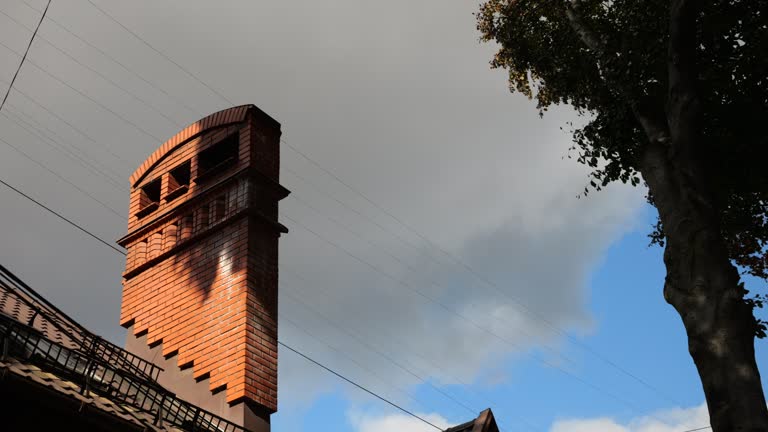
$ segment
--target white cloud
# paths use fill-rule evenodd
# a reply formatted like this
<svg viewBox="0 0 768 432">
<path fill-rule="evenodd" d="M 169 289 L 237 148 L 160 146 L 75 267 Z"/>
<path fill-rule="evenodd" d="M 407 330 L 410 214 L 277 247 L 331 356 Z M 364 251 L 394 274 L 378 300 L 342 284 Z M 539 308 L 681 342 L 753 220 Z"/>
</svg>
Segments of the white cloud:
<svg viewBox="0 0 768 432">
<path fill-rule="evenodd" d="M 558 420 L 550 427 L 550 432 L 681 432 L 710 425 L 706 402 L 698 406 L 689 408 L 675 408 L 657 412 L 652 415 L 635 418 L 624 424 L 618 422 L 612 418 L 570 419 Z"/>
<path fill-rule="evenodd" d="M 375 415 L 367 414 L 357 411 L 349 411 L 346 416 L 356 432 L 391 432 L 395 431 L 400 432 L 434 432 L 434 428 L 414 417 L 399 413 Z M 438 414 L 426 414 L 416 413 L 421 417 L 431 423 L 443 429 L 447 428 L 454 425 L 449 423 L 445 418 Z"/>
</svg>

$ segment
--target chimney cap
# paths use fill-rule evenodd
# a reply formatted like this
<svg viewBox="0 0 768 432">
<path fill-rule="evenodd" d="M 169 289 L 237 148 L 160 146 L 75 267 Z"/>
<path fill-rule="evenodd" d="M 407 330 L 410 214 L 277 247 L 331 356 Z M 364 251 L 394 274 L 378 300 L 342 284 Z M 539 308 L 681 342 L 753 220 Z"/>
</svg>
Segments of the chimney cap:
<svg viewBox="0 0 768 432">
<path fill-rule="evenodd" d="M 136 187 L 146 174 L 168 154 L 175 148 L 211 129 L 242 122 L 246 119 L 248 114 L 252 113 L 258 120 L 262 121 L 269 127 L 280 130 L 280 123 L 257 107 L 252 104 L 248 104 L 229 108 L 216 112 L 198 120 L 186 127 L 164 143 L 145 160 L 141 165 L 130 177 L 130 181 L 131 187 Z"/>
</svg>

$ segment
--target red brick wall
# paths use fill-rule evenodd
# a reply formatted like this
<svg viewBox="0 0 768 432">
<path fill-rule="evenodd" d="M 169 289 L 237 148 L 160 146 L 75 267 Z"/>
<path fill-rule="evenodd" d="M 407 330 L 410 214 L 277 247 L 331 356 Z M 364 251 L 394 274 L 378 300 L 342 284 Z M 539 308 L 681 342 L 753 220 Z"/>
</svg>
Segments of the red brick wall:
<svg viewBox="0 0 768 432">
<path fill-rule="evenodd" d="M 225 389 L 227 402 L 251 400 L 274 412 L 277 408 L 277 328 L 278 230 L 264 219 L 276 221 L 278 197 L 263 191 L 270 189 L 263 178 L 246 169 L 251 168 L 276 181 L 279 174 L 279 125 L 256 109 L 243 110 L 236 106 L 237 113 L 244 112 L 241 122 L 232 124 L 233 114 L 217 113 L 212 116 L 229 123 L 219 126 L 204 118 L 198 123 L 211 126 L 208 130 L 191 126 L 178 134 L 190 137 L 185 141 L 175 137 L 161 147 L 132 177 L 131 205 L 129 211 L 129 234 L 119 242 L 128 249 L 120 323 L 138 335 L 146 334 L 149 346 L 161 344 L 163 356 L 175 356 L 180 367 L 192 367 L 194 379 L 209 376 L 210 390 Z M 184 194 L 168 202 L 164 198 L 172 187 L 167 172 L 191 160 L 191 178 L 197 175 L 197 154 L 234 132 L 240 135 L 239 159 L 236 165 L 199 184 L 192 181 Z M 162 179 L 160 207 L 139 218 L 141 187 L 158 178 Z"/>
</svg>

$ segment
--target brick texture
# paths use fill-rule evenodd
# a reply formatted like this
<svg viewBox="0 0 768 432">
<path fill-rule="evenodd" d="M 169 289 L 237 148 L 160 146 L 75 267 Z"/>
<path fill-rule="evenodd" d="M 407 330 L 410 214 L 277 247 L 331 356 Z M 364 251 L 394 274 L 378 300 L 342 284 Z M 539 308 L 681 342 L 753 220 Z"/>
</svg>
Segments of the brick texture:
<svg viewBox="0 0 768 432">
<path fill-rule="evenodd" d="M 246 105 L 215 113 L 182 130 L 150 156 L 131 177 L 128 234 L 118 242 L 128 249 L 123 284 L 123 296 L 120 323 L 138 335 L 146 334 L 149 346 L 162 345 L 162 355 L 176 357 L 180 367 L 192 367 L 194 379 L 209 378 L 211 391 L 225 390 L 227 402 L 249 401 L 265 407 L 272 413 L 277 410 L 277 330 L 278 238 L 285 229 L 277 221 L 278 201 L 289 193 L 278 184 L 280 125 L 253 105 Z M 235 136 L 239 137 L 239 147 L 235 158 L 204 174 L 198 171 L 200 153 Z M 161 182 L 161 198 L 155 206 L 148 206 L 141 189 L 158 178 Z M 188 162 L 191 180 L 184 186 L 168 173 Z"/>
</svg>

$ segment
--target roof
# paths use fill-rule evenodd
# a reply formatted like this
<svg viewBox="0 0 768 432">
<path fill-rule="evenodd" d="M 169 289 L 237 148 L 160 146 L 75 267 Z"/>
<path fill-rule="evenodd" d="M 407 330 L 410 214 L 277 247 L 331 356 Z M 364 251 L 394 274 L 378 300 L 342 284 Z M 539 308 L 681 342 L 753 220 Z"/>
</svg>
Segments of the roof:
<svg viewBox="0 0 768 432">
<path fill-rule="evenodd" d="M 23 389 L 31 388 L 45 390 L 45 394 L 76 402 L 75 406 L 87 406 L 121 424 L 133 424 L 138 430 L 157 431 L 199 431 L 248 432 L 244 428 L 180 399 L 157 383 L 159 367 L 126 351 L 90 332 L 58 309 L 0 264 L 0 376 L 14 377 L 13 383 Z M 9 381 L 0 381 L 2 386 L 10 386 Z"/>
<path fill-rule="evenodd" d="M 446 429 L 445 432 L 499 432 L 494 416 L 490 408 L 488 408 L 480 413 L 478 417 L 465 423 Z"/>
<path fill-rule="evenodd" d="M 177 147 L 209 130 L 233 124 L 239 123 L 245 120 L 248 112 L 255 113 L 261 120 L 266 122 L 279 129 L 280 125 L 278 122 L 254 105 L 248 104 L 234 107 L 219 111 L 203 118 L 189 125 L 175 135 L 164 143 L 145 160 L 141 165 L 130 177 L 130 182 L 131 186 L 136 186 L 148 171 L 156 165 Z"/>
<path fill-rule="evenodd" d="M 4 361 L 0 359 L 0 370 L 6 374 L 4 379 L 9 379 L 9 374 L 33 384 L 46 387 L 52 391 L 104 413 L 116 417 L 120 420 L 133 424 L 145 431 L 183 431 L 171 425 L 155 425 L 155 417 L 150 413 L 135 408 L 130 405 L 116 403 L 110 399 L 93 393 L 85 395 L 81 393 L 81 386 L 65 379 L 53 373 L 47 372 L 37 366 L 11 358 Z"/>
<path fill-rule="evenodd" d="M 160 432 L 206 431 L 249 432 L 239 426 L 180 399 L 157 383 L 160 368 L 91 333 L 47 301 L 0 264 L 0 376 L 5 377 L 0 383 L 4 386 L 21 385 L 74 402 L 73 412 L 83 412 L 84 407 L 106 416 L 116 423 L 132 425 L 136 430 Z M 492 410 L 486 409 L 476 418 L 463 424 L 446 429 L 445 432 L 499 432 Z M 17 387 L 9 390 L 13 395 Z"/>
</svg>

